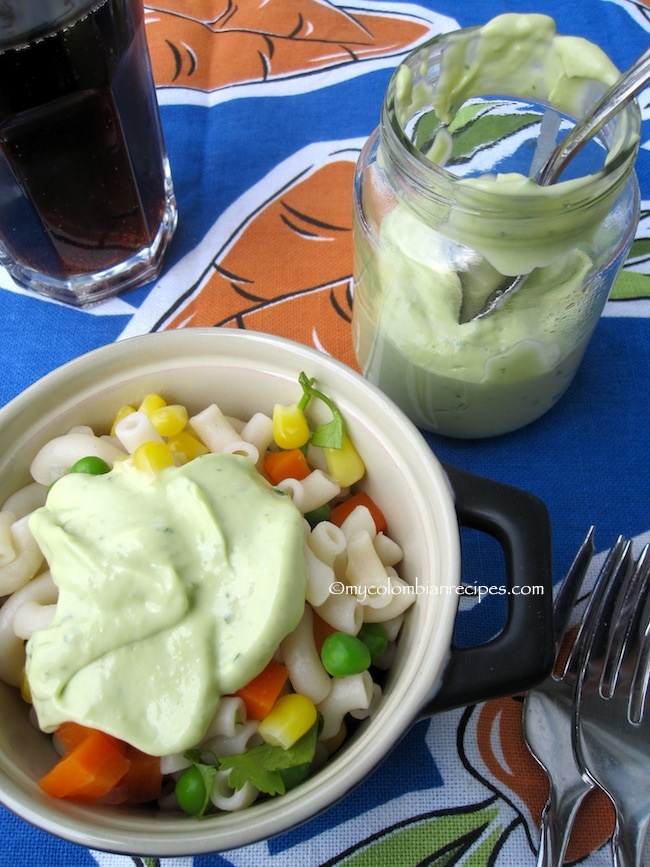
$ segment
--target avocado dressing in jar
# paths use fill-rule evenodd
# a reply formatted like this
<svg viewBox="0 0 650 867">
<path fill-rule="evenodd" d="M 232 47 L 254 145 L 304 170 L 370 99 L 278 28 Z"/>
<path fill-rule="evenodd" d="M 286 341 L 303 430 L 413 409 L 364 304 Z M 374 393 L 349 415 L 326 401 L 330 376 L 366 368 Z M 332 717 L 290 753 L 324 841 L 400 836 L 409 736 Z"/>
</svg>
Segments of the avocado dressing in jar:
<svg viewBox="0 0 650 867">
<path fill-rule="evenodd" d="M 440 35 L 411 53 L 393 74 L 386 93 L 379 126 L 362 150 L 355 177 L 353 343 L 362 373 L 390 396 L 419 427 L 452 437 L 475 438 L 501 434 L 522 427 L 548 411 L 568 388 L 633 240 L 639 216 L 639 192 L 633 169 L 639 142 L 640 114 L 635 101 L 622 110 L 574 160 L 556 184 L 542 188 L 531 178 L 558 141 L 618 77 L 618 71 L 600 49 L 583 38 L 557 35 L 554 20 L 544 15 L 505 14 L 480 27 Z M 527 273 L 525 284 L 489 316 L 473 320 L 487 298 L 505 279 Z"/>
</svg>

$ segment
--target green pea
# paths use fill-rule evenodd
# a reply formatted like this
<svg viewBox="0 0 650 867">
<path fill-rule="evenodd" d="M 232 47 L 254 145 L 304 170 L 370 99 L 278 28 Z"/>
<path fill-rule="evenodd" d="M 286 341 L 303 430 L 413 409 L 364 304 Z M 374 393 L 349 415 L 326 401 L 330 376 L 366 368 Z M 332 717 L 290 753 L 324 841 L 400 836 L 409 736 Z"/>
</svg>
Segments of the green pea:
<svg viewBox="0 0 650 867">
<path fill-rule="evenodd" d="M 90 455 L 78 460 L 70 469 L 70 473 L 85 473 L 95 475 L 101 475 L 109 472 L 111 468 L 104 460 L 96 456 Z"/>
<path fill-rule="evenodd" d="M 203 776 L 200 770 L 196 765 L 192 765 L 183 771 L 176 783 L 175 792 L 177 801 L 181 809 L 185 812 L 193 816 L 200 816 L 204 812 L 208 796 Z"/>
<path fill-rule="evenodd" d="M 378 623 L 364 623 L 358 633 L 358 637 L 368 648 L 373 661 L 385 651 L 388 644 L 388 636 L 385 627 Z"/>
<path fill-rule="evenodd" d="M 371 655 L 369 649 L 359 638 L 338 631 L 329 635 L 323 643 L 321 650 L 321 660 L 326 671 L 334 677 L 342 677 L 360 673 L 368 669 L 371 663 Z"/>
</svg>

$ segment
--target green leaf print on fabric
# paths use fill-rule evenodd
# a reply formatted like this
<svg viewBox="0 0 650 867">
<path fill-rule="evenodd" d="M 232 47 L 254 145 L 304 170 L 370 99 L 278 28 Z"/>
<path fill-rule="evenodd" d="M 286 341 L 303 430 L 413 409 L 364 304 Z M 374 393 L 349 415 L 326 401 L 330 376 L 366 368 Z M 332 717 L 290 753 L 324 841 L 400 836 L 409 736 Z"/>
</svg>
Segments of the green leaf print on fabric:
<svg viewBox="0 0 650 867">
<path fill-rule="evenodd" d="M 632 271 L 623 269 L 618 276 L 611 294 L 611 300 L 628 300 L 644 298 L 650 298 L 650 276 Z"/>
<path fill-rule="evenodd" d="M 507 138 L 525 129 L 540 123 L 542 115 L 533 112 L 503 113 L 509 103 L 502 101 L 475 101 L 463 106 L 446 129 L 453 137 L 453 147 L 449 163 L 462 163 L 470 161 L 477 153 L 486 148 L 494 146 L 501 146 Z M 418 119 L 414 143 L 417 149 L 425 154 L 431 149 L 437 132 L 445 127 L 432 109 Z"/>
<path fill-rule="evenodd" d="M 650 297 L 650 274 L 641 272 L 641 270 L 631 270 L 632 267 L 646 270 L 650 261 L 650 237 L 638 237 L 633 242 L 627 260 L 627 267 L 623 268 L 617 278 L 611 294 L 612 300 L 628 300 Z"/>
<path fill-rule="evenodd" d="M 461 811 L 431 813 L 393 826 L 361 843 L 337 858 L 335 864 L 350 867 L 392 867 L 397 863 L 402 867 L 413 867 L 425 863 L 434 867 L 448 867 L 462 863 L 463 867 L 486 867 L 493 862 L 496 849 L 503 835 L 505 828 L 495 797 Z"/>
</svg>

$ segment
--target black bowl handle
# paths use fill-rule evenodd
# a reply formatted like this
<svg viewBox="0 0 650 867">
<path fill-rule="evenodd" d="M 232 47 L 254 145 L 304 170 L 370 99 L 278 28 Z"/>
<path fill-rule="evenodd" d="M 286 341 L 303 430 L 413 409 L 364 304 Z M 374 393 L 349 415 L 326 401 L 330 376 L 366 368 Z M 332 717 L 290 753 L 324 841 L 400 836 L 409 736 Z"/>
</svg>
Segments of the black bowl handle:
<svg viewBox="0 0 650 867">
<path fill-rule="evenodd" d="M 422 716 L 523 691 L 537 684 L 549 674 L 554 664 L 554 643 L 552 597 L 551 535 L 548 512 L 543 502 L 530 493 L 444 465 L 456 497 L 456 509 L 460 525 L 485 532 L 496 539 L 504 550 L 508 591 L 517 586 L 518 592 L 509 592 L 507 599 L 507 619 L 504 629 L 495 638 L 480 646 L 465 648 L 452 647 L 439 689 L 422 712 Z M 520 594 L 519 589 L 528 586 L 543 586 L 543 593 Z"/>
</svg>

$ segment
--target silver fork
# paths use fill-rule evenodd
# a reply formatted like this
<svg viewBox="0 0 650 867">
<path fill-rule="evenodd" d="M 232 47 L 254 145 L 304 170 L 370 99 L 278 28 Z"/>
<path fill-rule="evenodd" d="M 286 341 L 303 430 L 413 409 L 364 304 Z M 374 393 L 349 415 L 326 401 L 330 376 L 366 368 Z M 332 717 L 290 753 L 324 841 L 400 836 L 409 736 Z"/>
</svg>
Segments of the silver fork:
<svg viewBox="0 0 650 867">
<path fill-rule="evenodd" d="M 549 777 L 549 796 L 541 817 L 540 837 L 537 867 L 555 867 L 562 864 L 575 817 L 582 801 L 594 784 L 583 772 L 576 759 L 573 747 L 573 707 L 579 670 L 579 653 L 586 636 L 592 631 L 597 613 L 596 606 L 594 602 L 587 607 L 577 632 L 572 648 L 560 673 L 553 673 L 526 695 L 523 712 L 524 735 L 529 749 Z M 569 625 L 573 608 L 593 555 L 593 526 L 589 531 L 559 591 L 554 605 L 556 660 Z M 597 587 L 607 582 L 612 574 L 617 574 L 625 557 L 625 542 L 620 536 L 605 560 L 598 578 Z"/>
<path fill-rule="evenodd" d="M 636 563 L 632 563 L 631 544 L 627 545 L 625 561 L 595 601 L 598 605 L 598 616 L 594 632 L 587 637 L 581 653 L 581 668 L 578 678 L 575 717 L 575 747 L 579 763 L 588 776 L 608 794 L 616 809 L 617 821 L 612 843 L 616 867 L 640 867 L 650 815 L 650 709 L 646 706 L 650 671 L 650 546 L 646 545 Z"/>
</svg>

